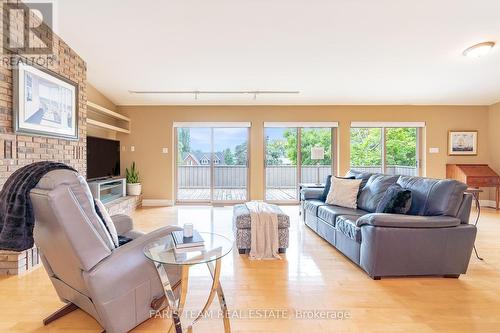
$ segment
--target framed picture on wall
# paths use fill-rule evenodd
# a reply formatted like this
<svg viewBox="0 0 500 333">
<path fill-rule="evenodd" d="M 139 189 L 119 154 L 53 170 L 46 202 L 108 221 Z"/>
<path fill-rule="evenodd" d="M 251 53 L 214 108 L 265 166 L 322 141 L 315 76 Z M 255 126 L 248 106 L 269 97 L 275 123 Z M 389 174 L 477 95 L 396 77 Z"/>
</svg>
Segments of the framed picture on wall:
<svg viewBox="0 0 500 333">
<path fill-rule="evenodd" d="M 20 134 L 37 135 L 66 138 L 72 140 L 78 140 L 78 85 L 71 81 L 45 69 L 24 64 L 20 60 L 18 69 L 14 71 L 14 128 L 16 132 Z"/>
<path fill-rule="evenodd" d="M 448 155 L 471 156 L 477 155 L 478 141 L 478 130 L 465 130 L 461 131 L 457 130 L 450 130 L 448 138 Z"/>
</svg>

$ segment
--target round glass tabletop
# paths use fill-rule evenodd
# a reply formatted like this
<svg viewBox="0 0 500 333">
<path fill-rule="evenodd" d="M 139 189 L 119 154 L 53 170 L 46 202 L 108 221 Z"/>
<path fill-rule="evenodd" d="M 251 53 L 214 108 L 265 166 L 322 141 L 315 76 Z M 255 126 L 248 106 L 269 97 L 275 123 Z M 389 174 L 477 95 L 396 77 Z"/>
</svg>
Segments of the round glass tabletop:
<svg viewBox="0 0 500 333">
<path fill-rule="evenodd" d="M 176 249 L 172 234 L 152 241 L 146 245 L 143 251 L 146 257 L 155 262 L 164 264 L 175 265 L 194 265 L 214 261 L 227 255 L 232 249 L 233 245 L 233 241 L 221 235 L 208 232 L 198 232 L 204 241 L 203 246 L 192 249 Z"/>
</svg>

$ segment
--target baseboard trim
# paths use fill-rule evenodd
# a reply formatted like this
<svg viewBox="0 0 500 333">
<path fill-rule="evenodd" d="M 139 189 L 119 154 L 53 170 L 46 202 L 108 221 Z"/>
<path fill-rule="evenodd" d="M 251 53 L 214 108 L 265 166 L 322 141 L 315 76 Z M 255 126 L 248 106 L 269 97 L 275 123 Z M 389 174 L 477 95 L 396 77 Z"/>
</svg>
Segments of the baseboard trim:
<svg viewBox="0 0 500 333">
<path fill-rule="evenodd" d="M 481 207 L 485 207 L 496 208 L 496 202 L 493 200 L 479 200 L 480 204 Z"/>
<path fill-rule="evenodd" d="M 142 206 L 145 207 L 158 207 L 173 206 L 174 204 L 175 203 L 171 200 L 159 199 L 143 199 L 142 202 Z"/>
</svg>

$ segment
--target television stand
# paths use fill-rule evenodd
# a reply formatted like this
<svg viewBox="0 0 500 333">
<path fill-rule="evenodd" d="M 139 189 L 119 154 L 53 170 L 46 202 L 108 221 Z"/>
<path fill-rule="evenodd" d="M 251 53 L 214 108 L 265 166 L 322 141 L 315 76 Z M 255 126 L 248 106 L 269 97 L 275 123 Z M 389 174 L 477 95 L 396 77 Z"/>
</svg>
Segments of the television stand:
<svg viewBox="0 0 500 333">
<path fill-rule="evenodd" d="M 120 198 L 126 196 L 126 182 L 125 178 L 107 178 L 109 179 L 96 180 L 88 182 L 91 191 L 94 198 L 99 200 L 105 204 L 111 202 Z"/>
</svg>

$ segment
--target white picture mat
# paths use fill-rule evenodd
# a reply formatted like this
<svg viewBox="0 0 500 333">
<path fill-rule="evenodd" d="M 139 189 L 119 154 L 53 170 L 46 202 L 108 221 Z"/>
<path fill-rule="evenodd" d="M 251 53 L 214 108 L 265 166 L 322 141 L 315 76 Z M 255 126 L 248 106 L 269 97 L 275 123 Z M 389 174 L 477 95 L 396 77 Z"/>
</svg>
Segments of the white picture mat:
<svg viewBox="0 0 500 333">
<path fill-rule="evenodd" d="M 25 130 L 39 132 L 43 132 L 47 135 L 53 134 L 61 136 L 77 137 L 77 120 L 78 116 L 76 112 L 76 87 L 68 83 L 34 67 L 26 65 L 21 62 L 19 64 L 17 88 L 18 94 L 18 110 L 17 121 L 18 130 L 21 131 Z M 71 94 L 71 108 L 72 118 L 71 127 L 67 128 L 60 128 L 52 127 L 49 129 L 45 126 L 26 122 L 26 107 L 25 109 L 26 98 L 25 94 L 26 90 L 25 81 L 26 73 L 29 73 L 43 79 L 69 90 Z"/>
<path fill-rule="evenodd" d="M 477 155 L 478 137 L 478 133 L 475 131 L 450 131 L 449 135 L 448 144 L 448 151 L 450 155 Z M 456 149 L 458 144 L 463 144 L 472 148 L 472 150 L 460 150 Z"/>
</svg>

